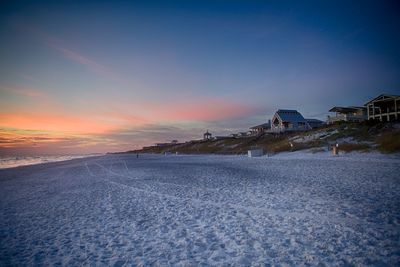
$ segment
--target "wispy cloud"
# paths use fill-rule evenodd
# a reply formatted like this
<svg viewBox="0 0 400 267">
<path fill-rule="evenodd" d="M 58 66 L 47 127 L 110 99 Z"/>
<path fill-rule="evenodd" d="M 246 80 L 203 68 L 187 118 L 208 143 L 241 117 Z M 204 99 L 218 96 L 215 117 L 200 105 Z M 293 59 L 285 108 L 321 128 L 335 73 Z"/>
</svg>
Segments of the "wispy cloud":
<svg viewBox="0 0 400 267">
<path fill-rule="evenodd" d="M 44 91 L 34 88 L 25 87 L 17 86 L 10 86 L 0 85 L 0 90 L 4 92 L 15 94 L 27 97 L 34 97 L 38 98 L 43 97 L 47 97 L 48 95 Z"/>
<path fill-rule="evenodd" d="M 100 75 L 105 76 L 115 81 L 126 83 L 126 79 L 109 68 L 82 54 L 67 48 L 54 41 L 47 39 L 46 44 L 53 49 L 61 54 L 65 58 L 79 64 L 84 66 L 93 72 Z"/>
<path fill-rule="evenodd" d="M 42 82 L 40 80 L 36 78 L 31 75 L 26 74 L 22 73 L 19 76 L 25 80 L 26 81 L 32 82 L 34 83 L 38 83 Z"/>
<path fill-rule="evenodd" d="M 22 146 L 25 147 L 37 146 L 43 144 L 49 143 L 53 143 L 65 141 L 72 140 L 73 138 L 67 136 L 57 135 L 52 135 L 49 133 L 40 132 L 36 131 L 21 131 L 17 129 L 7 128 L 0 128 L 0 148 L 9 148 Z"/>
<path fill-rule="evenodd" d="M 73 50 L 68 47 L 67 46 L 64 41 L 49 34 L 36 27 L 20 23 L 16 23 L 15 27 L 24 32 L 28 32 L 37 38 L 47 46 L 56 51 L 60 54 L 65 58 L 76 63 L 81 65 L 87 68 L 91 71 L 99 75 L 107 77 L 112 80 L 124 83 L 128 83 L 127 79 L 110 68 L 83 54 L 79 52 Z"/>
</svg>

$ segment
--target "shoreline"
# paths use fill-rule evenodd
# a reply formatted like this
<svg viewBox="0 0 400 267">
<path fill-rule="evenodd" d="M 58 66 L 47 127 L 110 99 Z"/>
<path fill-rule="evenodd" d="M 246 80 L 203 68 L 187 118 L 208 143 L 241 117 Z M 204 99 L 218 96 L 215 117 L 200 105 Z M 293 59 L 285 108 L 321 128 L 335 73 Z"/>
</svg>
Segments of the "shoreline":
<svg viewBox="0 0 400 267">
<path fill-rule="evenodd" d="M 359 161 L 382 160 L 400 160 L 400 153 L 384 153 L 377 151 L 366 151 L 362 152 L 358 151 L 346 152 L 339 152 L 339 155 L 332 155 L 332 151 L 322 151 L 314 152 L 309 149 L 301 150 L 289 152 L 286 151 L 268 155 L 264 154 L 263 156 L 248 158 L 254 160 L 267 160 L 265 159 L 278 160 L 302 159 L 306 160 L 308 159 L 319 160 L 346 160 Z M 57 160 L 33 163 L 23 164 L 16 166 L 4 167 L 0 167 L 0 170 L 10 170 L 23 167 L 28 167 L 39 166 L 47 164 L 62 163 L 82 159 L 88 159 L 97 157 L 131 156 L 135 153 L 123 152 L 121 153 L 109 153 L 98 155 L 61 156 L 64 157 L 71 157 L 66 159 Z M 209 153 L 190 153 L 168 154 L 166 155 L 158 153 L 137 153 L 140 155 L 139 159 L 143 159 L 143 156 L 156 156 L 157 158 L 170 157 L 210 157 L 247 158 L 247 154 L 231 154 Z"/>
<path fill-rule="evenodd" d="M 60 162 L 64 162 L 77 159 L 87 158 L 99 156 L 103 156 L 106 154 L 88 154 L 86 155 L 72 155 L 38 156 L 12 156 L 0 158 L 0 170 L 17 168 L 19 167 L 32 166 L 51 163 Z"/>
</svg>

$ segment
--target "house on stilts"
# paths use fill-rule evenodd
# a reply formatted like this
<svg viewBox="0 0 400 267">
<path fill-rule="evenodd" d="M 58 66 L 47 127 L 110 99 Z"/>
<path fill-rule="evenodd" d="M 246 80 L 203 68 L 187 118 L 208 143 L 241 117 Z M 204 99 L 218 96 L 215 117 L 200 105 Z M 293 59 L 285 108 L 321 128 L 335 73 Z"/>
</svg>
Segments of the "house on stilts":
<svg viewBox="0 0 400 267">
<path fill-rule="evenodd" d="M 365 104 L 367 111 L 368 120 L 378 120 L 384 122 L 388 122 L 393 121 L 400 120 L 400 95 L 394 95 L 382 94 L 371 100 Z"/>
</svg>

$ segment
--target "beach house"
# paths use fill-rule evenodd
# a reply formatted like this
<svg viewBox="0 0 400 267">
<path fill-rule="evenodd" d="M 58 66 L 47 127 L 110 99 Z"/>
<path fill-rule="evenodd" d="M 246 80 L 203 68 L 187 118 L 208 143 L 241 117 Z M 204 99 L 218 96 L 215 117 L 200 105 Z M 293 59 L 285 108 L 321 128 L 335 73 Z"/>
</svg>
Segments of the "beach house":
<svg viewBox="0 0 400 267">
<path fill-rule="evenodd" d="M 272 118 L 271 129 L 272 132 L 279 132 L 298 131 L 302 131 L 311 129 L 311 128 L 306 119 L 296 110 L 278 109 L 280 110 L 276 111 Z"/>
<path fill-rule="evenodd" d="M 327 119 L 327 124 L 332 124 L 336 122 L 344 121 L 349 122 L 359 122 L 363 121 L 367 119 L 367 109 L 364 107 L 351 106 L 347 107 L 339 107 L 335 106 L 328 111 L 331 112 L 335 112 L 335 115 L 331 116 L 329 115 Z"/>
<path fill-rule="evenodd" d="M 382 94 L 367 102 L 365 105 L 367 109 L 367 114 L 368 120 L 379 120 L 383 122 L 395 121 L 400 119 L 400 95 L 394 95 Z"/>
</svg>

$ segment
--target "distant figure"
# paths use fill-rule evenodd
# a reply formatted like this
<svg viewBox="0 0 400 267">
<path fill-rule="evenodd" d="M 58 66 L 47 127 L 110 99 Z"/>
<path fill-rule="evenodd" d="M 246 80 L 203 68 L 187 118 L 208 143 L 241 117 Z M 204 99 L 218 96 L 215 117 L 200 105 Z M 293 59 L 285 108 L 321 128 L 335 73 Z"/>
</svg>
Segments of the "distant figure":
<svg viewBox="0 0 400 267">
<path fill-rule="evenodd" d="M 339 144 L 338 143 L 334 146 L 333 147 L 333 151 L 332 149 L 333 155 L 337 156 L 339 153 Z"/>
<path fill-rule="evenodd" d="M 139 158 L 139 154 L 136 154 L 136 157 Z"/>
</svg>

